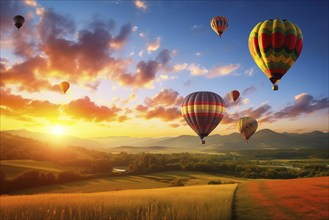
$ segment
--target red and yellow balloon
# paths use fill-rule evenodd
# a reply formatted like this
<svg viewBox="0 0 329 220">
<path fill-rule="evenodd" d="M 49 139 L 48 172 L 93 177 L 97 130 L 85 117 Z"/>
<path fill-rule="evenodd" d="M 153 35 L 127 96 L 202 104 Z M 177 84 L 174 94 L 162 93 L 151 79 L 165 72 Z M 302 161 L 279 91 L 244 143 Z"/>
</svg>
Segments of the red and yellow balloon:
<svg viewBox="0 0 329 220">
<path fill-rule="evenodd" d="M 303 46 L 303 37 L 300 28 L 295 24 L 288 20 L 283 19 L 270 19 L 258 23 L 252 30 L 249 36 L 248 45 L 250 53 L 252 57 L 258 66 L 266 75 L 269 78 L 273 85 L 272 90 L 278 90 L 278 86 L 277 84 L 296 61 L 301 53 Z"/>
</svg>

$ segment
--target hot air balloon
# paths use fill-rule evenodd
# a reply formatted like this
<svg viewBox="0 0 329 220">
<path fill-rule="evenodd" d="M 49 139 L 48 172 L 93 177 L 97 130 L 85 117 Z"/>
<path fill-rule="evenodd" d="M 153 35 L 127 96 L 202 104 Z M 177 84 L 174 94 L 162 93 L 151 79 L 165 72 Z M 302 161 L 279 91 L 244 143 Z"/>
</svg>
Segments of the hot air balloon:
<svg viewBox="0 0 329 220">
<path fill-rule="evenodd" d="M 224 101 L 221 96 L 215 93 L 206 91 L 195 92 L 190 94 L 184 98 L 181 108 L 181 112 L 184 118 L 187 123 L 199 136 L 203 144 L 205 144 L 204 137 L 206 137 L 215 129 L 222 119 L 225 112 L 225 105 Z"/>
<path fill-rule="evenodd" d="M 60 87 L 64 94 L 65 94 L 67 90 L 68 90 L 70 86 L 69 82 L 64 81 L 60 83 Z"/>
<path fill-rule="evenodd" d="M 254 27 L 249 36 L 248 45 L 250 53 L 259 68 L 263 71 L 273 84 L 272 90 L 278 90 L 278 85 L 276 85 L 289 69 L 295 62 L 301 53 L 303 45 L 303 37 L 300 28 L 289 20 L 273 19 L 275 20 L 270 19 L 259 23 Z"/>
<path fill-rule="evenodd" d="M 227 29 L 228 25 L 228 19 L 224 16 L 216 16 L 211 19 L 210 24 L 211 28 L 217 33 L 220 38 L 221 36 L 226 29 Z"/>
<path fill-rule="evenodd" d="M 25 18 L 21 15 L 16 15 L 13 19 L 14 24 L 18 30 L 21 28 L 25 21 Z"/>
<path fill-rule="evenodd" d="M 240 94 L 239 91 L 235 90 L 234 90 L 230 92 L 230 96 L 233 101 L 235 101 L 239 98 Z"/>
<path fill-rule="evenodd" d="M 244 138 L 244 139 L 248 141 L 249 138 L 256 132 L 258 125 L 257 121 L 254 118 L 250 117 L 243 117 L 239 120 L 238 125 L 238 129 L 240 133 L 241 133 Z"/>
</svg>

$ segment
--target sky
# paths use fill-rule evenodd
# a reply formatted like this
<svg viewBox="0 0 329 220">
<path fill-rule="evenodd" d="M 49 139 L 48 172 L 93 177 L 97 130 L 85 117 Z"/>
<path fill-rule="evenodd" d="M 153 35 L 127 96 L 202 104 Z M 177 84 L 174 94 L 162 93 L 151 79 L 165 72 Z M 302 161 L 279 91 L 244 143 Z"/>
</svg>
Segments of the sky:
<svg viewBox="0 0 329 220">
<path fill-rule="evenodd" d="M 246 116 L 254 117 L 258 122 L 258 129 L 271 129 L 278 132 L 303 133 L 316 130 L 328 132 L 329 123 L 328 66 L 328 1 L 143 1 L 77 1 L 14 1 L 1 1 L 1 58 L 1 94 L 1 130 L 11 130 L 24 129 L 37 132 L 71 135 L 84 138 L 112 136 L 159 137 L 186 135 L 196 135 L 183 119 L 180 110 L 181 102 L 188 94 L 198 91 L 213 91 L 225 99 L 226 111 L 221 122 L 211 134 L 227 135 L 237 131 L 237 123 L 240 118 Z M 258 22 L 274 18 L 287 19 L 294 23 L 301 29 L 303 36 L 303 49 L 298 59 L 280 81 L 278 91 L 273 91 L 271 82 L 255 63 L 249 52 L 248 45 L 248 38 L 251 31 Z M 210 26 L 210 20 L 215 16 L 225 16 L 229 21 L 229 26 L 220 39 Z M 19 31 L 14 27 L 12 19 L 17 14 L 25 16 L 25 23 Z M 241 95 L 235 103 L 228 98 L 230 90 L 239 90 Z M 60 81 L 69 81 L 71 86 L 65 95 L 61 91 L 59 85 Z"/>
</svg>

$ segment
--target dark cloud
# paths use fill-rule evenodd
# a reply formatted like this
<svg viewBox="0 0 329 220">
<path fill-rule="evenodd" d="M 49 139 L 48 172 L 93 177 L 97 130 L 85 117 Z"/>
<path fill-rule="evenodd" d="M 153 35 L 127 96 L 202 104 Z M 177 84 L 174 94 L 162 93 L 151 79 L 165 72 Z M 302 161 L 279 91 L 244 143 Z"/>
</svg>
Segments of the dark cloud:
<svg viewBox="0 0 329 220">
<path fill-rule="evenodd" d="M 58 39 L 70 36 L 74 33 L 76 28 L 74 22 L 71 18 L 67 16 L 61 15 L 57 13 L 51 9 L 47 9 L 49 10 L 45 10 L 44 14 L 41 18 L 41 20 L 38 26 L 38 31 L 40 34 L 41 39 L 43 42 L 47 42 L 51 39 Z"/>
<path fill-rule="evenodd" d="M 169 65 L 169 64 L 171 60 L 171 52 L 167 49 L 162 49 L 164 50 L 160 51 L 156 58 L 156 59 L 160 64 L 161 66 L 165 66 Z"/>
<path fill-rule="evenodd" d="M 125 24 L 127 25 L 122 26 L 119 33 L 117 37 L 114 38 L 114 43 L 116 47 L 120 48 L 124 45 L 125 45 L 132 31 L 132 26 L 129 24 Z"/>
<path fill-rule="evenodd" d="M 119 74 L 116 78 L 118 78 L 121 83 L 121 84 L 129 86 L 138 87 L 142 87 L 151 82 L 155 79 L 159 64 L 157 61 L 150 60 L 146 62 L 142 61 L 140 61 L 137 65 L 137 70 L 135 74 L 123 73 Z"/>
<path fill-rule="evenodd" d="M 312 113 L 318 110 L 327 109 L 328 109 L 329 105 L 329 100 L 328 98 L 316 99 L 312 96 L 308 94 L 304 93 L 296 96 L 295 97 L 295 103 L 289 106 L 285 107 L 281 110 L 273 114 L 274 119 L 289 118 L 295 118 L 301 115 L 301 114 L 305 114 Z"/>
</svg>

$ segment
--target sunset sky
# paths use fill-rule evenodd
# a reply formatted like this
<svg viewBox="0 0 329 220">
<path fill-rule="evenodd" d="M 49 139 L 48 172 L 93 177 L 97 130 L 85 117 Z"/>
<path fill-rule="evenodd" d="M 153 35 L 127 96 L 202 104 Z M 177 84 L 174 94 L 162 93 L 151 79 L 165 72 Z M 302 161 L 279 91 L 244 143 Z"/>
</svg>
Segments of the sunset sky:
<svg viewBox="0 0 329 220">
<path fill-rule="evenodd" d="M 107 136 L 157 137 L 184 135 L 196 135 L 185 122 L 180 112 L 180 105 L 184 97 L 195 91 L 212 91 L 223 97 L 227 108 L 223 119 L 219 125 L 212 133 L 224 135 L 237 131 L 237 121 L 244 116 L 251 116 L 257 119 L 259 124 L 258 130 L 268 128 L 278 132 L 293 132 L 301 133 L 317 130 L 328 132 L 329 121 L 328 68 L 328 1 L 140 1 L 68 1 L 8 1 L 1 1 L 1 130 L 27 129 L 31 131 L 72 135 L 84 138 Z M 249 52 L 248 39 L 250 32 L 259 21 L 276 18 L 287 19 L 298 25 L 303 34 L 304 46 L 300 56 L 280 82 L 278 91 L 273 91 L 271 82 L 255 63 Z M 229 26 L 220 39 L 210 27 L 210 20 L 217 15 L 227 16 L 229 22 Z M 18 32 L 11 19 L 18 14 L 23 15 L 26 21 Z M 229 102 L 228 93 L 233 89 L 240 90 L 241 96 L 235 103 Z M 62 93 L 59 86 L 60 81 L 68 81 L 72 84 L 66 95 Z"/>
</svg>

